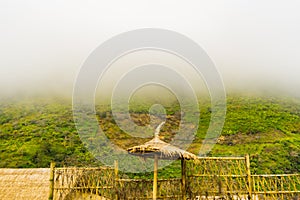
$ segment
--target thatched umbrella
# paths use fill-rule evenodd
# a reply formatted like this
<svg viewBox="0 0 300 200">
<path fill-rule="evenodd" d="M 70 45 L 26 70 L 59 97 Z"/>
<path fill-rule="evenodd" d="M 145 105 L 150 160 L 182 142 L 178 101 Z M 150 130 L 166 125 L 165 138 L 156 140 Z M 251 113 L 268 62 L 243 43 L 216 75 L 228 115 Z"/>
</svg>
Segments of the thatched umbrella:
<svg viewBox="0 0 300 200">
<path fill-rule="evenodd" d="M 159 133 L 160 129 L 165 122 L 162 122 L 156 129 L 155 133 L 155 137 L 151 140 L 142 145 L 140 145 L 128 148 L 127 151 L 131 154 L 144 157 L 149 157 L 153 158 L 154 156 L 154 170 L 153 191 L 153 199 L 156 199 L 157 191 L 157 174 L 158 162 L 158 158 L 163 159 L 173 160 L 177 159 L 181 159 L 182 175 L 182 183 L 185 187 L 185 160 L 195 159 L 199 158 L 195 155 L 179 148 L 165 142 L 159 139 Z"/>
</svg>

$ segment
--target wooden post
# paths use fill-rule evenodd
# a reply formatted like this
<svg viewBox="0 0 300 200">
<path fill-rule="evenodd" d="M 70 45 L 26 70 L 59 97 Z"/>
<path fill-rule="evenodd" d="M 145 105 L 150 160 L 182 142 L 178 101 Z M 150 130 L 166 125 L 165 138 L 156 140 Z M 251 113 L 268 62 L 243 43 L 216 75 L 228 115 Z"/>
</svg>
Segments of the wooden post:
<svg viewBox="0 0 300 200">
<path fill-rule="evenodd" d="M 115 184 L 114 185 L 116 194 L 115 195 L 115 199 L 118 200 L 118 162 L 116 159 L 114 162 L 114 166 L 115 180 Z"/>
<path fill-rule="evenodd" d="M 181 183 L 182 199 L 185 200 L 186 198 L 186 163 L 185 159 L 182 158 L 181 161 Z"/>
<path fill-rule="evenodd" d="M 245 157 L 246 167 L 247 178 L 248 190 L 248 199 L 251 200 L 252 198 L 252 184 L 251 177 L 250 164 L 250 160 L 249 155 L 248 153 Z"/>
<path fill-rule="evenodd" d="M 157 198 L 157 176 L 158 162 L 158 158 L 156 154 L 155 153 L 154 160 L 154 173 L 153 188 L 153 200 L 156 200 Z"/>
<path fill-rule="evenodd" d="M 52 161 L 50 164 L 50 180 L 49 178 L 50 184 L 49 196 L 48 198 L 49 200 L 53 200 L 54 192 L 54 183 L 55 167 L 55 162 Z"/>
</svg>

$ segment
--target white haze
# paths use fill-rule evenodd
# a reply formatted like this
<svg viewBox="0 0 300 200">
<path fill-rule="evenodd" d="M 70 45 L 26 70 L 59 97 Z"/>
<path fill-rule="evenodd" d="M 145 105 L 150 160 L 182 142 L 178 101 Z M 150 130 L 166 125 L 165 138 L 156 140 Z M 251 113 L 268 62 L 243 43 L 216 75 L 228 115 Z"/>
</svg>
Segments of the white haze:
<svg viewBox="0 0 300 200">
<path fill-rule="evenodd" d="M 286 1 L 230 0 L 191 1 L 157 0 L 100 1 L 74 0 L 61 1 L 15 0 L 0 0 L 0 96 L 35 93 L 72 95 L 72 87 L 80 67 L 91 51 L 104 41 L 117 34 L 135 29 L 149 27 L 161 28 L 173 30 L 188 36 L 202 46 L 215 63 L 223 78 L 227 90 L 246 90 L 262 92 L 267 90 L 285 92 L 285 94 L 300 97 L 300 55 L 300 2 L 295 0 Z"/>
</svg>

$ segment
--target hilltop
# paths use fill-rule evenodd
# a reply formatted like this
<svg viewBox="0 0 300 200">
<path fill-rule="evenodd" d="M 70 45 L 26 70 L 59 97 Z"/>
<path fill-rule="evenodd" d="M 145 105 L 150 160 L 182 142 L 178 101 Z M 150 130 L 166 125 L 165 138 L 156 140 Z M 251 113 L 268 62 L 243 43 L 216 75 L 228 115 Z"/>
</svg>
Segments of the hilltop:
<svg viewBox="0 0 300 200">
<path fill-rule="evenodd" d="M 0 168 L 23 168 L 48 167 L 51 160 L 56 161 L 58 166 L 73 166 L 102 165 L 85 148 L 78 135 L 74 124 L 71 101 L 61 98 L 22 98 L 18 99 L 0 99 Z M 300 173 L 300 99 L 239 95 L 229 95 L 227 99 L 227 112 L 226 119 L 222 133 L 210 154 L 212 156 L 241 156 L 249 153 L 251 158 L 251 165 L 252 173 Z M 104 132 L 114 143 L 123 148 L 146 141 L 148 138 L 135 139 L 122 132 L 116 124 L 108 107 L 96 107 L 98 119 Z M 208 127 L 211 115 L 210 105 L 204 101 L 201 105 L 199 127 L 194 141 L 188 150 L 194 153 L 198 153 L 203 139 Z M 167 142 L 171 139 L 178 128 L 180 114 L 178 105 L 170 105 L 166 110 L 168 120 L 161 133 L 161 138 Z M 136 124 L 144 126 L 149 123 L 148 107 L 142 103 L 131 105 L 131 117 Z M 172 165 L 165 173 L 173 172 Z"/>
</svg>

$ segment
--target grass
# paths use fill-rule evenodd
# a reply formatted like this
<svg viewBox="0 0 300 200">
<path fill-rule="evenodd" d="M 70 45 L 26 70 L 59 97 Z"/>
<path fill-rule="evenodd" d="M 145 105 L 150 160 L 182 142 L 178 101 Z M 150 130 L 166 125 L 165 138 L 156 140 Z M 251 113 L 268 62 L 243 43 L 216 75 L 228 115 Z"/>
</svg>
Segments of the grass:
<svg viewBox="0 0 300 200">
<path fill-rule="evenodd" d="M 238 95 L 230 95 L 227 99 L 227 112 L 226 119 L 222 133 L 217 143 L 209 154 L 213 156 L 237 156 L 249 153 L 251 157 L 251 168 L 253 173 L 300 173 L 300 99 L 264 97 L 256 95 L 252 96 Z M 79 137 L 73 121 L 71 101 L 58 98 L 49 99 L 45 98 L 36 98 L 34 99 L 12 99 L 0 101 L 0 167 L 24 168 L 43 167 L 49 167 L 50 160 L 55 160 L 58 166 L 91 166 L 102 165 L 84 146 Z M 107 105 L 97 105 L 96 110 L 100 126 L 108 137 L 117 145 L 124 149 L 130 146 L 140 144 L 150 139 L 148 138 L 134 138 L 120 129 L 117 125 Z M 171 140 L 179 129 L 180 113 L 180 106 L 176 100 L 164 103 L 167 122 L 160 134 L 161 138 L 167 142 Z M 200 116 L 199 127 L 193 143 L 188 149 L 192 152 L 198 154 L 210 122 L 211 112 L 210 103 L 203 100 L 200 104 Z M 154 102 L 135 99 L 130 103 L 131 118 L 137 125 L 142 126 L 151 125 L 148 112 Z M 159 171 L 162 176 L 173 177 L 179 175 L 180 163 L 176 162 L 170 166 Z M 157 108 L 152 110 L 154 115 L 161 111 Z M 192 116 L 187 115 L 187 119 L 193 124 Z M 151 177 L 151 173 L 144 175 Z M 91 141 L 96 138 L 90 137 Z"/>
</svg>

